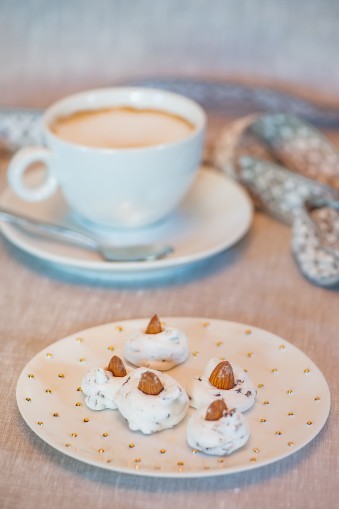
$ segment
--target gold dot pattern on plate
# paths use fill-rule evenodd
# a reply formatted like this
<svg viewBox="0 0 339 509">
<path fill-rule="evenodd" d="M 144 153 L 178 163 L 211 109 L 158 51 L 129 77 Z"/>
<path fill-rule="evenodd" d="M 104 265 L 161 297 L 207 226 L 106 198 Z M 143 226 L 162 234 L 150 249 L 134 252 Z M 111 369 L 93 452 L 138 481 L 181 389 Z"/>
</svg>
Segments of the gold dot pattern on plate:
<svg viewBox="0 0 339 509">
<path fill-rule="evenodd" d="M 251 329 L 246 329 L 245 332 L 246 335 L 250 335 L 252 333 Z"/>
<path fill-rule="evenodd" d="M 83 339 L 81 337 L 77 337 L 76 340 L 76 342 L 81 343 L 83 342 Z"/>
<path fill-rule="evenodd" d="M 210 325 L 210 322 L 205 322 L 201 325 L 206 328 L 207 327 Z"/>
<path fill-rule="evenodd" d="M 222 361 L 226 360 L 225 359 L 225 357 L 220 357 L 219 359 Z"/>
<path fill-rule="evenodd" d="M 121 332 L 123 331 L 123 327 L 121 326 L 116 326 L 115 329 L 116 331 Z"/>
<path fill-rule="evenodd" d="M 314 430 L 318 425 L 314 412 L 321 405 L 314 405 L 313 410 L 299 408 L 299 400 L 303 395 L 293 374 L 287 383 L 279 387 L 282 400 L 285 396 L 285 406 L 282 410 L 281 420 L 275 420 L 276 399 L 272 397 L 272 391 L 279 382 L 283 384 L 290 353 L 289 344 L 285 345 L 279 341 L 273 343 L 271 349 L 273 362 L 267 359 L 265 370 L 256 372 L 256 386 L 260 397 L 257 397 L 257 411 L 259 415 L 254 416 L 257 428 L 261 434 L 269 435 L 272 445 L 274 441 L 279 450 L 284 449 L 285 454 L 293 452 L 299 442 L 297 436 L 289 435 L 294 423 L 300 423 L 307 435 L 311 435 Z M 50 373 L 50 377 L 45 379 L 45 384 L 36 388 L 40 381 L 40 372 L 35 364 L 27 365 L 24 375 L 26 384 L 30 383 L 30 398 L 24 392 L 21 398 L 23 407 L 27 408 L 26 412 L 34 409 L 38 398 L 35 391 L 39 389 L 42 400 L 44 393 L 51 396 L 45 399 L 47 413 L 40 413 L 34 415 L 32 425 L 37 433 L 41 434 L 47 431 L 52 422 L 55 428 L 63 424 L 65 413 L 64 408 L 57 405 L 55 399 L 65 387 L 72 393 L 72 391 L 82 392 L 81 386 L 77 387 L 76 383 L 81 383 L 81 376 L 73 379 L 73 373 L 63 365 L 56 366 L 56 371 Z M 177 476 L 184 475 L 178 472 L 195 470 L 200 471 L 209 470 L 221 473 L 233 466 L 226 458 L 209 458 L 195 449 L 189 448 L 180 458 L 179 454 L 173 458 L 171 448 L 165 443 L 155 448 L 153 453 L 158 454 L 158 461 L 154 455 L 151 466 L 146 460 L 144 442 L 128 443 L 132 436 L 125 435 L 125 439 L 120 443 L 128 457 L 128 464 L 132 471 L 140 467 L 140 471 L 149 470 L 160 470 L 165 473 L 168 471 L 177 472 Z M 82 393 L 71 399 L 71 405 L 78 424 L 74 421 L 71 428 L 66 431 L 60 445 L 66 453 L 66 447 L 71 447 L 70 452 L 77 454 L 82 447 L 89 427 L 94 426 L 96 417 L 92 415 L 89 419 L 82 414 L 87 412 Z M 208 347 L 214 347 L 216 355 L 219 359 L 220 354 L 226 355 L 228 343 L 227 336 L 217 328 L 213 329 L 204 330 L 200 320 L 200 335 L 208 344 L 201 342 L 193 343 L 191 353 L 191 368 L 204 359 Z M 306 357 L 297 364 L 295 376 L 305 384 L 311 380 L 312 384 L 307 395 L 308 404 L 324 399 L 321 384 L 316 389 L 318 393 L 314 394 L 313 378 L 317 376 L 317 371 Z M 106 425 L 102 428 L 97 430 L 96 442 L 92 451 L 94 461 L 100 461 L 104 464 L 112 462 L 112 465 L 119 467 L 119 461 L 110 458 L 110 438 L 102 439 L 106 437 L 113 436 L 112 432 L 104 432 Z M 247 335 L 252 333 L 251 338 L 244 335 L 244 326 L 239 331 L 243 341 L 242 354 L 243 364 L 247 364 L 252 374 L 251 362 L 258 358 L 261 359 L 261 351 L 257 344 L 253 344 L 253 339 L 257 339 L 257 333 L 248 329 Z M 71 339 L 73 346 L 73 363 L 79 374 L 85 367 L 79 363 L 83 362 L 90 363 L 91 359 L 88 353 L 91 349 L 93 338 L 85 336 L 84 344 L 76 346 L 73 335 Z M 247 448 L 247 454 L 241 460 L 249 468 L 259 465 L 263 459 L 266 460 L 266 448 L 262 447 L 262 443 L 260 437 L 254 441 L 260 448 L 252 446 Z M 104 358 L 108 351 L 119 351 L 118 334 L 117 332 L 114 340 L 114 326 L 110 329 L 110 333 L 103 337 L 104 344 L 98 345 L 99 354 Z M 59 360 L 59 351 L 50 346 L 50 351 L 42 353 L 41 358 L 45 365 L 52 366 Z M 92 424 L 82 428 L 78 426 L 80 422 Z M 259 418 L 262 411 L 269 417 Z M 25 401 L 30 402 L 32 397 L 34 404 L 27 405 Z M 36 379 L 27 383 L 27 377 Z M 85 344 L 89 346 L 90 350 L 84 349 Z M 78 429 L 78 432 L 72 432 L 72 428 Z M 57 377 L 65 379 L 57 382 Z M 125 336 L 120 334 L 119 341 Z M 84 408 L 75 410 L 75 406 Z M 297 408 L 293 420 L 294 408 Z M 67 443 L 67 438 L 71 439 L 71 443 Z M 127 448 L 131 449 L 127 455 L 126 451 Z M 259 404 L 269 407 L 261 408 Z M 278 373 L 276 378 L 272 373 Z M 261 377 L 263 383 L 258 383 Z M 112 469 L 108 464 L 106 468 Z M 205 327 L 212 324 L 206 323 Z M 199 351 L 193 349 L 199 347 Z M 259 389 L 263 389 L 260 395 Z M 288 394 L 292 394 L 288 400 Z M 78 397 L 83 399 L 77 401 Z M 287 410 L 289 405 L 291 411 Z M 136 458 L 135 453 L 140 456 Z M 280 353 L 280 349 L 285 351 Z M 79 381 L 74 383 L 74 379 Z M 305 376 L 310 373 L 309 377 Z M 166 447 L 162 449 L 162 445 Z"/>
</svg>

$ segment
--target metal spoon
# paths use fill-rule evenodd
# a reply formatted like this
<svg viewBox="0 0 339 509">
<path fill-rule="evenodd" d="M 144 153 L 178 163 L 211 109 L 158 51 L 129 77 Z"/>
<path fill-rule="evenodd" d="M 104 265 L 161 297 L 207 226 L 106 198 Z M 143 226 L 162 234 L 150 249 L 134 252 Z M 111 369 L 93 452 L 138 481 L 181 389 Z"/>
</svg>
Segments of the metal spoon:
<svg viewBox="0 0 339 509">
<path fill-rule="evenodd" d="M 104 260 L 114 262 L 126 262 L 149 261 L 155 260 L 166 256 L 173 252 L 173 248 L 169 245 L 159 244 L 135 245 L 121 247 L 103 243 L 88 235 L 59 225 L 38 221 L 34 219 L 26 217 L 1 207 L 0 212 L 0 220 L 9 223 L 14 224 L 29 230 L 35 233 L 41 233 L 46 236 L 65 241 L 69 243 L 97 251 L 101 255 Z"/>
</svg>

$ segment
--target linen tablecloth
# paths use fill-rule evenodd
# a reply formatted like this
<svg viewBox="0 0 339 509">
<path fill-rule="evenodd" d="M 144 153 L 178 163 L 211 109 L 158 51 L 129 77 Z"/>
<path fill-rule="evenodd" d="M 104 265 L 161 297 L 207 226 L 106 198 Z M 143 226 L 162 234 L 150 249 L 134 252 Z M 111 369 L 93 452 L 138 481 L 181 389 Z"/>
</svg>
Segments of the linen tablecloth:
<svg viewBox="0 0 339 509">
<path fill-rule="evenodd" d="M 175 506 L 196 509 L 229 507 L 300 508 L 336 507 L 339 446 L 338 435 L 338 422 L 335 415 L 338 392 L 337 368 L 338 364 L 339 293 L 315 287 L 300 275 L 290 253 L 290 228 L 261 213 L 256 213 L 251 231 L 237 245 L 213 258 L 200 268 L 179 275 L 173 274 L 169 280 L 125 286 L 82 281 L 47 270 L 37 261 L 21 253 L 0 237 L 0 354 L 1 358 L 0 389 L 1 410 L 0 419 L 0 505 L 2 509 L 36 508 L 122 508 L 163 509 Z M 322 432 L 305 448 L 284 460 L 249 472 L 202 479 L 161 479 L 133 476 L 105 471 L 71 459 L 56 451 L 36 437 L 22 419 L 16 406 L 15 393 L 17 379 L 25 364 L 40 350 L 56 340 L 79 330 L 110 321 L 151 316 L 155 311 L 161 316 L 185 316 L 217 318 L 243 322 L 275 332 L 303 350 L 321 369 L 330 386 L 333 402 L 330 417 Z M 7 157 L 1 157 L 0 190 L 6 186 Z M 220 119 L 210 118 L 210 134 L 220 125 Z M 339 143 L 339 138 L 332 133 L 332 138 Z"/>
</svg>

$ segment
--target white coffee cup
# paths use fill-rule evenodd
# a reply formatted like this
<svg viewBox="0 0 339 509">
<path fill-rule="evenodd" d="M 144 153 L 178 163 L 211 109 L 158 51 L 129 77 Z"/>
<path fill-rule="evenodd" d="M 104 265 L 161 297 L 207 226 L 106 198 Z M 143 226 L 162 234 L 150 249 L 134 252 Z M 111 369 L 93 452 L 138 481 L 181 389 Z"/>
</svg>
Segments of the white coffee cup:
<svg viewBox="0 0 339 509">
<path fill-rule="evenodd" d="M 64 98 L 47 109 L 42 118 L 42 126 L 46 147 L 32 147 L 24 148 L 17 152 L 10 163 L 8 173 L 9 184 L 15 193 L 22 199 L 33 202 L 48 199 L 60 187 L 65 198 L 71 209 L 95 224 L 111 227 L 140 227 L 157 221 L 173 211 L 188 191 L 196 175 L 201 160 L 206 119 L 204 112 L 198 104 L 188 98 L 169 92 L 155 89 L 122 87 L 92 90 Z M 191 123 L 194 127 L 187 137 L 177 141 L 136 148 L 99 148 L 73 143 L 59 137 L 52 131 L 51 126 L 56 119 L 70 115 L 77 112 L 122 106 L 140 109 L 150 109 L 177 115 Z M 25 172 L 33 164 L 41 161 L 45 167 L 45 178 L 41 184 L 33 188 L 26 185 L 24 179 Z"/>
</svg>

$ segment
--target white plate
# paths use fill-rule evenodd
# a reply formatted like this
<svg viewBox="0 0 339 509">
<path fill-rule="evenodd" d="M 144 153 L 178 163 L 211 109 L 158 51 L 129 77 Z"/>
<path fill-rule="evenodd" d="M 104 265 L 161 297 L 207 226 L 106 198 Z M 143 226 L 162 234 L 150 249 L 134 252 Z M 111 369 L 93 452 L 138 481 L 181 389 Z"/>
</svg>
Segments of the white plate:
<svg viewBox="0 0 339 509">
<path fill-rule="evenodd" d="M 84 462 L 110 470 L 143 475 L 171 477 L 197 477 L 226 474 L 256 468 L 286 457 L 302 448 L 318 434 L 325 423 L 330 409 L 330 394 L 326 380 L 315 364 L 303 353 L 291 344 L 269 332 L 244 325 L 225 321 L 194 318 L 165 318 L 164 322 L 183 329 L 190 339 L 191 354 L 187 362 L 167 372 L 185 386 L 192 377 L 200 374 L 211 356 L 223 357 L 238 364 L 247 370 L 258 391 L 254 407 L 245 414 L 248 419 L 251 435 L 249 443 L 228 457 L 220 458 L 195 452 L 187 445 L 185 437 L 187 417 L 177 427 L 148 436 L 130 430 L 118 411 L 106 410 L 99 412 L 92 411 L 86 407 L 82 392 L 77 391 L 84 374 L 92 367 L 106 366 L 113 353 L 122 356 L 124 342 L 136 328 L 146 326 L 148 319 L 131 320 L 103 325 L 74 334 L 47 347 L 31 360 L 21 373 L 17 387 L 17 402 L 22 416 L 34 432 L 43 440 L 59 451 Z"/>
<path fill-rule="evenodd" d="M 159 275 L 163 276 L 164 271 L 200 261 L 222 251 L 236 243 L 248 230 L 252 221 L 252 204 L 246 193 L 240 186 L 223 175 L 211 169 L 201 169 L 191 191 L 175 213 L 162 222 L 147 228 L 125 232 L 117 230 L 109 233 L 110 239 L 120 245 L 157 242 L 169 244 L 174 247 L 174 253 L 168 257 L 160 260 L 149 262 L 121 263 L 103 261 L 96 253 L 26 233 L 12 225 L 4 223 L 0 224 L 2 232 L 9 241 L 24 251 L 50 264 L 54 264 L 66 271 L 119 280 L 142 278 Z M 45 221 L 74 226 L 74 218 L 59 192 L 49 200 L 34 204 L 23 201 L 16 197 L 10 188 L 6 188 L 0 199 L 1 205 L 25 215 Z M 96 236 L 108 235 L 97 231 Z"/>
</svg>

